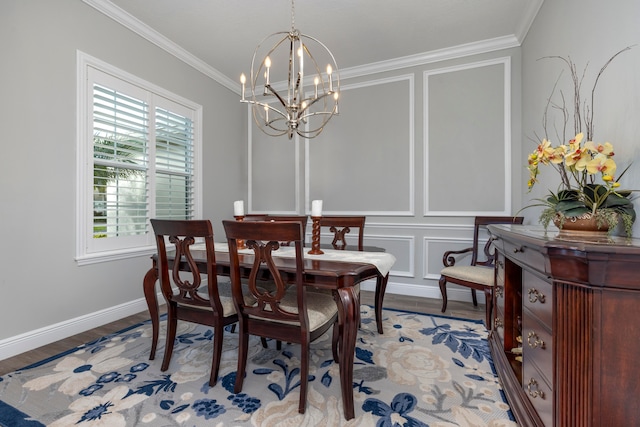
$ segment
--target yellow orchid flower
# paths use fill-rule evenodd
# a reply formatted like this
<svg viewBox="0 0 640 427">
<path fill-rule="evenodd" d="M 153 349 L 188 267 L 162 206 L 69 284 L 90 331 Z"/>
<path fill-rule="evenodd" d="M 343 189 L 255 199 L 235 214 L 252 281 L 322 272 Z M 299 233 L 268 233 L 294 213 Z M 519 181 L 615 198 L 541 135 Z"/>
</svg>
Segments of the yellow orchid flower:
<svg viewBox="0 0 640 427">
<path fill-rule="evenodd" d="M 586 151 L 578 148 L 565 155 L 564 160 L 565 158 L 565 165 L 570 168 L 572 167 L 578 170 L 582 171 L 586 166 L 586 162 L 591 158 Z"/>
<path fill-rule="evenodd" d="M 561 145 L 557 147 L 556 147 L 549 156 L 549 160 L 551 163 L 558 164 L 563 163 L 566 152 L 566 147 L 565 145 Z"/>
<path fill-rule="evenodd" d="M 602 173 L 603 177 L 605 175 L 614 176 L 617 168 L 615 161 L 603 154 L 597 154 L 592 160 L 588 162 L 586 166 L 587 172 L 591 174 Z"/>
<path fill-rule="evenodd" d="M 537 154 L 537 159 L 544 164 L 549 164 L 549 157 L 553 154 L 554 150 L 551 146 L 551 142 L 545 138 L 538 146 L 534 153 Z"/>
<path fill-rule="evenodd" d="M 583 138 L 583 134 L 582 132 L 577 134 L 574 138 L 569 141 L 569 147 L 570 151 L 574 152 L 578 150 L 580 148 L 580 144 Z"/>
<path fill-rule="evenodd" d="M 584 148 L 590 151 L 595 154 L 602 154 L 611 157 L 614 155 L 613 146 L 610 142 L 605 142 L 604 144 L 598 143 L 594 143 L 593 141 L 589 141 L 585 143 Z"/>
</svg>

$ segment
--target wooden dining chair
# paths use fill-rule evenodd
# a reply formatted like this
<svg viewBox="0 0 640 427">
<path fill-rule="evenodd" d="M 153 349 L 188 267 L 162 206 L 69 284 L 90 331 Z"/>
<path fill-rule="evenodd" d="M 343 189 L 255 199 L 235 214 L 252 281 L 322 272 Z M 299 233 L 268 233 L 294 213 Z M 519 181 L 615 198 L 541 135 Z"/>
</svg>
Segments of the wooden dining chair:
<svg viewBox="0 0 640 427">
<path fill-rule="evenodd" d="M 306 231 L 308 220 L 308 216 L 304 215 L 285 215 L 263 214 L 246 214 L 244 221 L 269 221 L 273 222 L 288 221 L 292 221 L 299 222 L 303 227 L 303 236 L 306 235 Z M 284 246 L 289 246 L 292 242 L 281 242 Z"/>
<path fill-rule="evenodd" d="M 339 328 L 337 305 L 331 296 L 319 294 L 307 295 L 307 288 L 304 284 L 303 229 L 299 222 L 289 222 L 251 221 L 247 222 L 223 221 L 229 247 L 233 299 L 239 316 L 239 349 L 238 366 L 234 388 L 235 394 L 242 391 L 247 359 L 249 334 L 291 343 L 299 343 L 301 347 L 300 368 L 300 386 L 299 413 L 305 413 L 308 383 L 310 343 L 318 338 L 333 327 L 332 347 L 334 360 L 337 361 Z M 295 262 L 294 283 L 289 284 L 278 267 L 278 263 L 274 256 L 283 241 L 292 242 L 295 249 Z M 253 251 L 250 270 L 243 275 L 249 277 L 247 288 L 253 303 L 247 303 L 248 299 L 243 293 L 241 272 L 247 268 L 246 263 L 241 266 L 241 257 L 246 259 L 247 255 L 239 255 L 238 251 L 237 240 L 244 240 L 246 247 Z M 269 290 L 262 288 L 259 278 L 264 277 L 266 271 L 275 285 L 275 289 Z M 288 273 L 291 281 L 291 270 Z"/>
<path fill-rule="evenodd" d="M 237 322 L 238 318 L 231 294 L 230 282 L 217 282 L 213 229 L 209 220 L 167 220 L 151 219 L 157 247 L 157 264 L 160 287 L 167 305 L 167 327 L 165 349 L 161 371 L 166 371 L 169 367 L 175 340 L 178 320 L 187 321 L 213 327 L 214 332 L 213 343 L 213 354 L 209 385 L 214 386 L 217 381 L 223 344 L 224 326 Z M 206 271 L 199 271 L 190 248 L 197 239 L 203 239 L 206 250 Z M 174 260 L 169 264 L 167 245 L 175 251 Z M 185 268 L 178 267 L 184 264 Z"/>
<path fill-rule="evenodd" d="M 445 313 L 447 306 L 447 282 L 466 287 L 471 289 L 473 305 L 477 307 L 477 299 L 476 290 L 481 290 L 485 293 L 486 323 L 487 329 L 491 329 L 491 315 L 493 307 L 493 292 L 495 281 L 495 275 L 494 266 L 495 256 L 491 248 L 492 240 L 488 239 L 484 247 L 480 249 L 480 230 L 491 224 L 522 224 L 524 217 L 500 216 L 476 216 L 474 222 L 473 242 L 471 247 L 461 250 L 446 251 L 443 256 L 444 267 L 441 271 L 439 282 L 443 303 L 441 311 Z M 463 256 L 470 257 L 470 264 L 461 265 L 456 263 L 458 258 Z"/>
<path fill-rule="evenodd" d="M 341 250 L 345 250 L 350 249 L 345 236 L 353 230 L 357 230 L 357 251 L 364 251 L 364 229 L 366 216 L 321 216 L 320 223 L 321 230 L 324 228 L 329 228 L 329 230 L 333 235 L 333 239 L 331 243 L 334 249 Z"/>
</svg>

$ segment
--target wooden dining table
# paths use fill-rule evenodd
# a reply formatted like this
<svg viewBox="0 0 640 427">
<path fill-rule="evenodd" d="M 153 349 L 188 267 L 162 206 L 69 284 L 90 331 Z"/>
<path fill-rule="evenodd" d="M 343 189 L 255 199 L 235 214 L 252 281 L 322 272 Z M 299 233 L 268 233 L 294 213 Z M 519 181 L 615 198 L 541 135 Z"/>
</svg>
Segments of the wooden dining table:
<svg viewBox="0 0 640 427">
<path fill-rule="evenodd" d="M 353 377 L 353 367 L 356 339 L 360 321 L 360 301 L 355 285 L 369 279 L 376 279 L 375 302 L 376 327 L 379 333 L 383 333 L 382 322 L 382 306 L 390 269 L 396 259 L 391 254 L 379 252 L 375 253 L 325 250 L 325 255 L 309 255 L 305 249 L 304 271 L 304 283 L 308 286 L 332 290 L 338 308 L 339 320 L 343 325 L 339 345 L 339 366 L 344 415 L 347 420 L 354 418 Z M 143 289 L 151 319 L 153 338 L 150 360 L 154 358 L 159 334 L 159 309 L 156 290 L 156 283 L 158 278 L 157 265 L 157 256 L 152 257 L 152 266 L 144 276 Z M 217 275 L 230 276 L 230 260 L 226 243 L 216 243 L 215 251 Z M 284 256 L 287 251 L 283 249 L 283 256 L 274 257 L 277 266 L 287 281 L 294 284 L 296 267 L 294 257 Z M 240 255 L 241 273 L 248 275 L 253 262 L 253 255 L 247 253 Z M 199 268 L 206 268 L 206 254 L 204 250 L 192 250 Z M 376 260 L 383 260 L 385 265 L 382 269 Z M 369 256 L 376 261 L 370 262 L 363 262 Z"/>
</svg>

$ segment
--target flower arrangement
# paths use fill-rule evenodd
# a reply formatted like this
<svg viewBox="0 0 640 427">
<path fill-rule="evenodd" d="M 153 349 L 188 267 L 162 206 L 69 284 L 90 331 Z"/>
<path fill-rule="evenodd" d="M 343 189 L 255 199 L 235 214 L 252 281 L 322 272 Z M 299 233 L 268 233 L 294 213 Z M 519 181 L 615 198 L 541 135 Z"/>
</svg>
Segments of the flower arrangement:
<svg viewBox="0 0 640 427">
<path fill-rule="evenodd" d="M 584 218 L 595 217 L 598 228 L 613 230 L 621 218 L 627 235 L 631 236 L 631 231 L 636 215 L 633 205 L 629 197 L 632 191 L 619 189 L 620 185 L 615 177 L 617 166 L 613 158 L 614 152 L 611 142 L 597 143 L 588 140 L 583 143 L 584 135 L 580 133 L 567 144 L 552 147 L 550 141 L 544 139 L 528 157 L 528 168 L 530 175 L 528 186 L 530 191 L 537 181 L 540 165 L 551 165 L 559 172 L 561 179 L 560 190 L 549 195 L 543 202 L 546 207 L 539 218 L 545 228 L 554 220 L 562 227 L 567 218 Z"/>
<path fill-rule="evenodd" d="M 575 136 L 566 143 L 554 147 L 548 138 L 544 137 L 533 152 L 529 154 L 527 167 L 529 172 L 528 188 L 530 192 L 537 181 L 540 165 L 552 166 L 559 174 L 561 181 L 558 191 L 550 193 L 546 199 L 537 199 L 540 203 L 531 206 L 545 206 L 539 220 L 546 229 L 552 220 L 561 230 L 567 220 L 586 219 L 594 218 L 598 229 L 608 230 L 611 234 L 621 220 L 627 236 L 631 236 L 636 215 L 633 204 L 629 197 L 633 190 L 621 190 L 619 180 L 629 167 L 616 177 L 617 167 L 614 157 L 615 152 L 612 144 L 608 142 L 603 143 L 593 142 L 593 99 L 598 80 L 607 66 L 616 56 L 631 48 L 627 47 L 614 55 L 602 68 L 597 76 L 591 94 L 591 103 L 583 103 L 580 98 L 580 88 L 583 80 L 578 76 L 575 65 L 570 59 L 560 57 L 569 67 L 574 86 L 574 112 Z M 565 128 L 569 117 L 568 108 L 563 104 L 553 104 L 550 96 L 543 118 L 543 122 L 546 134 L 547 113 L 550 106 L 562 111 Z M 584 123 L 586 136 L 581 130 Z"/>
</svg>

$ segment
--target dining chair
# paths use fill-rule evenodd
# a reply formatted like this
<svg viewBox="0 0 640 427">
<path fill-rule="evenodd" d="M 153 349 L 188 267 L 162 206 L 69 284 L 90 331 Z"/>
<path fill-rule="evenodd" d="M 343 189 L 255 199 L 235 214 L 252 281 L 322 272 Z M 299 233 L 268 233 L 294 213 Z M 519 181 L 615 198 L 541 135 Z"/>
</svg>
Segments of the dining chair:
<svg viewBox="0 0 640 427">
<path fill-rule="evenodd" d="M 167 320 L 165 349 L 161 371 L 168 369 L 173 351 L 178 320 L 187 321 L 213 327 L 213 354 L 209 385 L 214 386 L 217 381 L 223 344 L 224 326 L 238 322 L 238 318 L 231 294 L 231 286 L 229 282 L 219 282 L 216 273 L 216 266 L 213 229 L 210 220 L 169 220 L 151 219 L 157 247 L 157 264 L 160 287 L 167 305 Z M 206 256 L 206 271 L 200 271 L 196 265 L 192 251 L 192 245 L 197 241 L 204 241 Z M 169 264 L 167 246 L 175 251 L 173 262 Z M 187 268 L 179 268 L 180 264 Z"/>
<path fill-rule="evenodd" d="M 480 248 L 480 231 L 490 224 L 522 224 L 524 217 L 502 216 L 477 216 L 474 220 L 473 242 L 471 247 L 460 250 L 446 251 L 443 256 L 444 267 L 441 271 L 441 276 L 439 280 L 439 285 L 443 301 L 442 314 L 447 310 L 447 282 L 466 287 L 471 289 L 473 305 L 477 306 L 477 299 L 476 290 L 482 290 L 485 295 L 486 325 L 487 329 L 491 329 L 491 315 L 493 307 L 493 291 L 495 283 L 495 256 L 491 249 L 493 239 L 489 238 L 483 248 Z M 457 259 L 463 257 L 470 257 L 470 264 L 465 265 L 456 264 Z"/>
<path fill-rule="evenodd" d="M 262 214 L 246 214 L 244 221 L 269 221 L 273 222 L 288 221 L 292 221 L 299 222 L 303 227 L 303 245 L 304 243 L 304 236 L 306 235 L 306 231 L 308 220 L 308 216 L 304 215 L 284 215 Z M 291 242 L 280 242 L 285 246 L 289 246 Z"/>
<path fill-rule="evenodd" d="M 345 235 L 356 229 L 358 234 L 357 237 L 357 251 L 364 251 L 364 228 L 366 216 L 321 216 L 320 223 L 321 230 L 324 228 L 329 228 L 329 231 L 334 234 L 331 244 L 334 249 L 341 250 L 345 250 L 349 249 Z"/>
<path fill-rule="evenodd" d="M 304 284 L 303 227 L 299 222 L 261 221 L 238 222 L 224 220 L 223 224 L 228 241 L 230 261 L 233 299 L 239 316 L 239 346 L 238 367 L 233 391 L 238 394 L 242 390 L 247 360 L 249 336 L 253 335 L 290 343 L 297 343 L 301 345 L 300 370 L 300 386 L 299 413 L 305 413 L 308 383 L 310 343 L 317 339 L 333 327 L 332 347 L 334 360 L 337 361 L 339 329 L 337 305 L 331 296 L 320 294 L 308 295 L 307 288 Z M 279 269 L 274 255 L 280 247 L 282 241 L 292 242 L 295 249 L 295 279 L 293 284 L 288 283 Z M 248 285 L 243 293 L 241 270 L 246 269 L 246 264 L 241 266 L 241 255 L 245 260 L 247 255 L 238 253 L 237 240 L 244 240 L 246 246 L 252 253 L 251 267 L 248 273 Z M 262 288 L 259 278 L 264 277 L 265 268 L 274 284 L 275 289 L 269 290 Z M 251 298 L 254 302 L 249 303 L 245 292 L 249 292 Z"/>
</svg>

